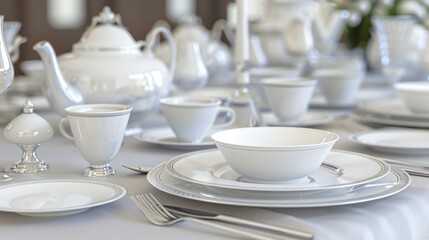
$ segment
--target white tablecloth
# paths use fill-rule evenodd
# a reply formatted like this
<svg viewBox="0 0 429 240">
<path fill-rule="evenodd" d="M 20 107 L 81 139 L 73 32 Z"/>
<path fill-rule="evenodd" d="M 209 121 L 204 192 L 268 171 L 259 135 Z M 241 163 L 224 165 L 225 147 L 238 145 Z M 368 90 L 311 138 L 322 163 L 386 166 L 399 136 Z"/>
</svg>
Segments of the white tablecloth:
<svg viewBox="0 0 429 240">
<path fill-rule="evenodd" d="M 107 178 L 98 178 L 94 180 L 111 182 L 123 186 L 127 191 L 127 196 L 113 203 L 94 208 L 78 214 L 66 216 L 43 218 L 22 216 L 11 213 L 0 212 L 0 239 L 42 239 L 46 240 L 69 239 L 237 239 L 239 236 L 219 231 L 193 223 L 181 223 L 174 226 L 164 227 L 152 225 L 132 203 L 128 196 L 138 193 L 153 192 L 163 203 L 193 206 L 281 225 L 286 225 L 310 230 L 316 233 L 316 239 L 412 239 L 429 239 L 429 229 L 426 224 L 429 220 L 429 178 L 413 177 L 411 186 L 399 194 L 383 199 L 370 202 L 344 206 L 300 209 L 266 209 L 243 207 L 235 207 L 204 203 L 180 198 L 160 192 L 149 185 L 144 175 L 137 174 L 121 167 L 120 164 L 153 166 L 185 152 L 142 143 L 131 137 L 126 137 L 119 153 L 112 163 L 117 169 L 117 175 Z M 81 157 L 73 143 L 56 134 L 54 138 L 40 147 L 38 151 L 38 156 L 50 165 L 50 169 L 46 172 L 34 174 L 15 174 L 14 179 L 6 184 L 22 181 L 48 179 L 88 179 L 82 176 L 83 169 L 87 166 L 87 162 Z M 411 160 L 419 162 L 427 162 L 427 156 L 414 157 L 380 154 L 352 143 L 346 138 L 350 133 L 362 130 L 358 125 L 354 124 L 348 119 L 340 118 L 323 128 L 340 134 L 340 141 L 335 145 L 335 149 L 344 149 L 379 156 Z M 20 148 L 0 138 L 0 164 L 9 168 L 21 155 Z M 53 125 L 57 124 L 59 117 L 46 115 Z M 152 125 L 157 123 L 155 119 Z"/>
</svg>

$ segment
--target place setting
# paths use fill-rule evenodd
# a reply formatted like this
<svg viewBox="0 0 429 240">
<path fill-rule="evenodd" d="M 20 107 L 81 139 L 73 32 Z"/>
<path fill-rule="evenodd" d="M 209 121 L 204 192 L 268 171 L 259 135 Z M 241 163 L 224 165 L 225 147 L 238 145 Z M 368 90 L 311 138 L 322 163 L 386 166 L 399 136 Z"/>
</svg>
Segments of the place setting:
<svg viewBox="0 0 429 240">
<path fill-rule="evenodd" d="M 429 110 L 425 104 L 429 85 L 423 81 L 416 81 L 414 82 L 398 82 L 393 85 L 397 96 L 392 98 L 382 99 L 365 102 L 358 105 L 356 109 L 352 112 L 351 117 L 360 121 L 378 124 L 408 127 L 429 128 L 428 119 L 429 121 Z"/>
<path fill-rule="evenodd" d="M 212 137 L 216 144 L 217 149 L 199 151 L 182 154 L 156 166 L 147 175 L 148 182 L 157 189 L 170 194 L 199 201 L 231 205 L 261 207 L 285 207 L 290 208 L 336 206 L 370 201 L 387 197 L 402 191 L 410 184 L 411 180 L 406 172 L 379 159 L 366 155 L 345 151 L 331 150 L 338 138 L 334 133 L 316 129 L 285 127 L 258 127 L 224 130 L 214 133 Z M 298 159 L 306 159 L 305 163 Z M 286 139 L 285 135 L 292 137 Z"/>
</svg>

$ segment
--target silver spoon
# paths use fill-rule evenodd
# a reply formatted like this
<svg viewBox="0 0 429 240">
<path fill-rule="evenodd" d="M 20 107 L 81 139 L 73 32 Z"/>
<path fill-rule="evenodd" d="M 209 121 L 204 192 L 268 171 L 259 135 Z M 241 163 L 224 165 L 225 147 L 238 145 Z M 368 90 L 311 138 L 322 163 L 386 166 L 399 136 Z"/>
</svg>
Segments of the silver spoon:
<svg viewBox="0 0 429 240">
<path fill-rule="evenodd" d="M 148 167 L 136 166 L 129 166 L 123 165 L 121 166 L 130 170 L 135 171 L 142 174 L 146 174 L 153 168 Z"/>
</svg>

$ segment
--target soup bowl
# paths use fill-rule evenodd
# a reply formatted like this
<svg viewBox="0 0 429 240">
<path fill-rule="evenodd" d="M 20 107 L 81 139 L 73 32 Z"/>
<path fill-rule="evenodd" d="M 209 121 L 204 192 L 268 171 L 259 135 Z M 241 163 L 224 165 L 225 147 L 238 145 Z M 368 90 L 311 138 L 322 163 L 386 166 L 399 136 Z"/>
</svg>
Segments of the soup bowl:
<svg viewBox="0 0 429 240">
<path fill-rule="evenodd" d="M 278 127 L 258 127 L 256 128 L 239 128 L 220 131 L 213 134 L 212 138 L 225 159 L 232 169 L 242 176 L 244 181 L 267 183 L 273 183 L 277 182 L 282 183 L 302 179 L 307 177 L 311 173 L 318 169 L 335 143 L 340 138 L 336 134 L 326 131 L 308 128 Z"/>
</svg>

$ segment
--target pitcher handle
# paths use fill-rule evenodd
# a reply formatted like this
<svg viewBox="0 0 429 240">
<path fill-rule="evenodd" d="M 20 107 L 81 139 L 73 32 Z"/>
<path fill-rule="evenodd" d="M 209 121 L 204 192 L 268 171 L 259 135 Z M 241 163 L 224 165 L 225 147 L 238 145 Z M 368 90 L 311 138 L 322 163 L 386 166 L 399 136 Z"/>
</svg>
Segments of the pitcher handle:
<svg viewBox="0 0 429 240">
<path fill-rule="evenodd" d="M 176 44 L 172 34 L 170 30 L 165 27 L 157 27 L 152 29 L 149 33 L 147 37 L 147 46 L 145 50 L 149 52 L 149 50 L 153 52 L 157 44 L 157 39 L 159 38 L 158 34 L 163 34 L 169 46 L 170 54 L 169 70 L 168 83 L 170 84 L 172 83 L 176 68 L 176 56 L 177 52 L 176 48 Z"/>
<path fill-rule="evenodd" d="M 67 123 L 69 126 L 69 119 L 67 118 L 62 118 L 59 123 L 59 130 L 62 135 L 66 138 L 70 140 L 74 140 L 74 138 L 71 134 L 70 135 L 67 131 L 64 126 Z"/>
</svg>

